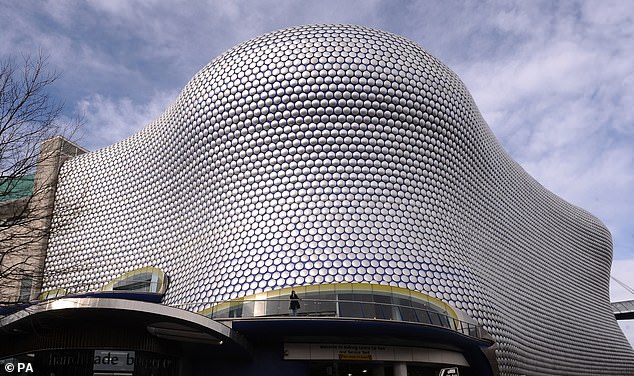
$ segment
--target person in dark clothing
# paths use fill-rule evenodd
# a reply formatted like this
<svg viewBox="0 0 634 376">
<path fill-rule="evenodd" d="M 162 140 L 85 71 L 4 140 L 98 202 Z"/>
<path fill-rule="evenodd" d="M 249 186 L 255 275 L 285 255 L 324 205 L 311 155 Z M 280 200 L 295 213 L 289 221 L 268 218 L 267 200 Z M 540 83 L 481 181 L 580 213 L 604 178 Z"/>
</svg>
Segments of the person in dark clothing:
<svg viewBox="0 0 634 376">
<path fill-rule="evenodd" d="M 290 304 L 289 308 L 291 311 L 291 315 L 293 316 L 297 316 L 297 310 L 300 308 L 299 297 L 294 290 L 291 292 L 290 299 Z"/>
</svg>

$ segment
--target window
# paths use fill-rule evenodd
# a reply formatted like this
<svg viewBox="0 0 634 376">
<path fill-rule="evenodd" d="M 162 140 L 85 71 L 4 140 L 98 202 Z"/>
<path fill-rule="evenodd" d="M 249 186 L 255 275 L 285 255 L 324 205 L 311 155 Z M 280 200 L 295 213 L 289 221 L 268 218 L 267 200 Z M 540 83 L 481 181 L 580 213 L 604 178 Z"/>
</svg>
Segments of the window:
<svg viewBox="0 0 634 376">
<path fill-rule="evenodd" d="M 145 267 L 128 272 L 118 277 L 102 288 L 102 291 L 133 292 L 159 294 L 164 294 L 167 288 L 167 277 L 160 269 L 151 267 Z"/>
<path fill-rule="evenodd" d="M 300 316 L 340 317 L 406 321 L 429 324 L 454 329 L 458 318 L 454 309 L 445 303 L 425 294 L 402 288 L 368 284 L 327 284 L 295 288 L 300 296 L 301 301 Z M 199 313 L 214 318 L 241 317 L 277 316 L 289 316 L 289 298 L 292 288 L 284 288 L 233 300 L 221 302 Z"/>
<path fill-rule="evenodd" d="M 31 292 L 32 288 L 33 281 L 31 276 L 22 276 L 22 279 L 20 285 L 18 302 L 25 303 L 30 301 Z"/>
<path fill-rule="evenodd" d="M 156 285 L 158 280 L 157 276 L 148 272 L 133 275 L 125 279 L 116 281 L 113 285 L 112 291 L 126 291 L 149 292 L 154 292 L 158 289 Z"/>
</svg>

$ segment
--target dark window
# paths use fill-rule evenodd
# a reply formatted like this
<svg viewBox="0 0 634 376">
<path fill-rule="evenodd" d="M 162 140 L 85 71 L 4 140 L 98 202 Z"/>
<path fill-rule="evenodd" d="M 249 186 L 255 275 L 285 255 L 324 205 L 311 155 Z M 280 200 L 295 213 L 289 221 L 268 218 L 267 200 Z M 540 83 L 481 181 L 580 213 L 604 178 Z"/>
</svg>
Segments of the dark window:
<svg viewBox="0 0 634 376">
<path fill-rule="evenodd" d="M 32 285 L 33 282 L 31 277 L 29 276 L 23 276 L 20 285 L 19 297 L 18 301 L 21 302 L 29 302 L 30 300 Z"/>
<path fill-rule="evenodd" d="M 113 286 L 113 291 L 127 291 L 150 292 L 154 292 L 152 288 L 152 273 L 147 272 L 133 275 L 120 281 L 115 282 Z"/>
</svg>

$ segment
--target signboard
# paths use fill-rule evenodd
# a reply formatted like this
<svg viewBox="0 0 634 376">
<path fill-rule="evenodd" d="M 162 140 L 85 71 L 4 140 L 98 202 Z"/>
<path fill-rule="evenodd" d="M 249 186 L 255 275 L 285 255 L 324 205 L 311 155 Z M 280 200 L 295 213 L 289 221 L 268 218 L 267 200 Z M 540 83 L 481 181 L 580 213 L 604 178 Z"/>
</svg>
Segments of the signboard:
<svg viewBox="0 0 634 376">
<path fill-rule="evenodd" d="M 59 375 L 126 374 L 130 375 L 142 371 L 143 374 L 168 375 L 178 374 L 179 358 L 150 352 L 114 349 L 102 350 L 76 350 L 54 350 L 37 352 L 35 357 L 36 361 L 45 367 L 46 372 L 38 372 L 37 375 L 53 373 Z"/>
<path fill-rule="evenodd" d="M 134 371 L 135 359 L 135 351 L 124 351 L 102 350 L 95 350 L 94 354 L 93 369 L 95 371 L 110 371 L 114 372 L 121 371 Z"/>
<path fill-rule="evenodd" d="M 411 362 L 444 364 L 448 366 L 468 366 L 469 364 L 461 353 L 449 350 L 418 347 L 409 347 L 378 345 L 351 344 L 309 343 L 284 343 L 284 360 L 329 360 L 352 361 L 382 361 Z M 442 376 L 458 376 L 457 368 L 446 368 L 447 372 Z"/>
<path fill-rule="evenodd" d="M 325 360 L 334 359 L 346 361 L 369 361 L 377 358 L 378 352 L 385 351 L 386 347 L 373 345 L 349 344 L 290 344 L 285 344 L 285 359 L 323 359 Z"/>
<path fill-rule="evenodd" d="M 340 353 L 339 356 L 339 360 L 348 361 L 368 361 L 372 360 L 372 355 L 370 354 L 365 354 L 345 353 Z"/>
</svg>

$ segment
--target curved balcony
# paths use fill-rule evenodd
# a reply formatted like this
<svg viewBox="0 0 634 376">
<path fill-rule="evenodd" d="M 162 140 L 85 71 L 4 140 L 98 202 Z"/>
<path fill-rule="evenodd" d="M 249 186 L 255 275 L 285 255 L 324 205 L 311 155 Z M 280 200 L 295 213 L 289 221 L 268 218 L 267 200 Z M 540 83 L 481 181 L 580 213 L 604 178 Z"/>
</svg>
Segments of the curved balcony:
<svg viewBox="0 0 634 376">
<path fill-rule="evenodd" d="M 199 313 L 217 321 L 259 318 L 336 318 L 396 321 L 415 323 L 445 328 L 472 337 L 483 338 L 483 331 L 473 319 L 442 301 L 427 295 L 401 288 L 376 285 L 356 284 L 332 284 L 326 285 L 300 287 L 294 288 L 300 298 L 300 307 L 296 312 L 290 311 L 290 294 L 293 289 L 287 288 L 249 296 L 215 304 Z"/>
</svg>

